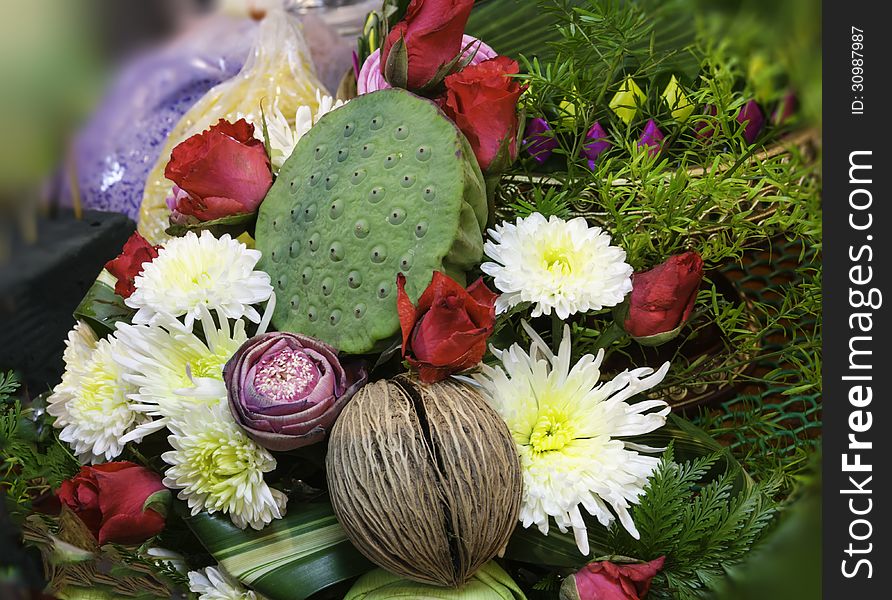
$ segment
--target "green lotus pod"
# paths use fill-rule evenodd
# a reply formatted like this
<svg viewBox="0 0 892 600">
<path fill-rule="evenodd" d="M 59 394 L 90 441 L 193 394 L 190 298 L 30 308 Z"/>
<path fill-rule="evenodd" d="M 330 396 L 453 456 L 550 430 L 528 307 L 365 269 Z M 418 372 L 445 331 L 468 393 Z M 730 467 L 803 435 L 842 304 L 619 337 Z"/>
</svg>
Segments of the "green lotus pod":
<svg viewBox="0 0 892 600">
<path fill-rule="evenodd" d="M 440 587 L 418 583 L 401 578 L 382 569 L 376 569 L 359 578 L 343 600 L 386 600 L 410 598 L 417 600 L 525 600 L 525 595 L 507 573 L 496 563 L 491 561 L 479 570 L 470 581 L 460 588 Z"/>
<path fill-rule="evenodd" d="M 325 115 L 299 142 L 259 209 L 255 243 L 263 255 L 259 267 L 270 274 L 278 300 L 271 322 L 277 329 L 316 337 L 347 353 L 360 354 L 381 349 L 399 330 L 396 306 L 396 275 L 404 272 L 409 295 L 415 300 L 426 287 L 437 269 L 463 283 L 467 271 L 482 259 L 482 232 L 488 216 L 483 177 L 467 139 L 433 103 L 403 90 L 388 89 L 357 97 L 342 107 Z"/>
</svg>

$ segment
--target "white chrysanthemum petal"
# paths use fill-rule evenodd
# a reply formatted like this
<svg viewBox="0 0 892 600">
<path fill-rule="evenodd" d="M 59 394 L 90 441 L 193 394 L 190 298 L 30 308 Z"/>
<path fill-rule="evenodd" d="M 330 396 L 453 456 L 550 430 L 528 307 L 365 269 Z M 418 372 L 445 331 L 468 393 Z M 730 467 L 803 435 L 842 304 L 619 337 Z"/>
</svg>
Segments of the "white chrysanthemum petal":
<svg viewBox="0 0 892 600">
<path fill-rule="evenodd" d="M 549 315 L 553 311 L 563 320 L 576 313 L 618 305 L 632 289 L 631 279 L 632 269 L 625 261 L 626 255 L 623 249 L 610 245 L 610 236 L 598 227 L 589 227 L 582 217 L 566 221 L 554 216 L 547 220 L 538 212 L 512 223 L 501 223 L 487 233 L 489 238 L 484 247 L 485 254 L 492 261 L 483 263 L 480 268 L 484 273 L 493 277 L 495 285 L 502 293 L 496 303 L 496 310 L 501 313 L 522 302 L 533 302 L 532 316 Z"/>
<path fill-rule="evenodd" d="M 55 417 L 54 426 L 61 428 L 60 439 L 68 443 L 82 460 L 94 463 L 114 459 L 123 449 L 126 434 L 146 420 L 131 404 L 128 394 L 134 390 L 128 382 L 126 370 L 114 360 L 118 350 L 118 340 L 114 337 L 107 339 L 98 339 L 88 325 L 79 321 L 69 333 L 63 358 L 67 367 L 62 379 L 48 399 L 48 413 Z"/>
<path fill-rule="evenodd" d="M 209 567 L 200 571 L 192 571 L 188 573 L 189 586 L 191 591 L 199 595 L 199 600 L 258 600 L 262 598 L 251 591 L 246 589 L 234 578 L 221 568 Z"/>
<path fill-rule="evenodd" d="M 269 274 L 254 269 L 261 255 L 259 251 L 250 249 L 227 234 L 217 239 L 207 229 L 199 236 L 192 232 L 167 242 L 153 261 L 145 265 L 143 272 L 134 279 L 135 291 L 124 303 L 138 310 L 132 319 L 134 324 L 155 324 L 166 315 L 184 318 L 187 329 L 200 317 L 202 308 L 215 312 L 222 318 L 238 319 L 245 317 L 254 322 L 260 322 L 260 315 L 252 305 L 267 301 L 272 293 Z"/>
<path fill-rule="evenodd" d="M 270 453 L 250 439 L 234 421 L 226 404 L 225 394 L 217 404 L 200 411 L 188 411 L 181 417 L 170 421 L 168 426 L 172 434 L 168 439 L 173 449 L 162 454 L 162 458 L 170 467 L 166 470 L 163 482 L 166 487 L 180 490 L 178 498 L 187 502 L 193 514 L 203 511 L 226 513 L 235 525 L 241 528 L 261 529 L 272 520 L 282 518 L 287 500 L 284 494 L 267 486 L 262 475 L 276 468 L 276 461 Z"/>
<path fill-rule="evenodd" d="M 119 340 L 116 360 L 130 372 L 124 377 L 135 388 L 130 395 L 133 410 L 144 414 L 148 420 L 138 426 L 125 437 L 125 441 L 138 441 L 147 435 L 166 427 L 170 420 L 178 418 L 195 409 L 218 403 L 227 394 L 222 379 L 223 366 L 247 339 L 244 321 L 238 320 L 231 328 L 228 319 L 221 319 L 219 327 L 205 307 L 199 310 L 203 336 L 193 333 L 173 317 L 159 318 L 159 325 L 137 325 L 119 324 L 117 334 Z"/>
<path fill-rule="evenodd" d="M 315 112 L 308 106 L 301 106 L 297 109 L 293 123 L 293 127 L 286 116 L 282 113 L 279 107 L 275 107 L 271 114 L 267 115 L 267 130 L 269 134 L 269 145 L 271 156 L 271 164 L 277 172 L 291 155 L 297 143 L 319 120 L 325 114 L 345 104 L 343 100 L 334 100 L 331 96 L 323 95 L 317 89 L 316 98 L 318 107 Z M 263 142 L 263 131 L 260 123 L 255 123 L 255 136 Z"/>
<path fill-rule="evenodd" d="M 624 401 L 633 394 L 652 388 L 662 380 L 670 366 L 666 363 L 656 372 L 646 368 L 625 372 L 605 384 L 598 384 L 603 353 L 583 356 L 575 365 L 570 365 L 571 347 L 569 327 L 565 326 L 559 350 L 555 355 L 533 329 L 524 324 L 533 341 L 528 353 L 516 344 L 501 352 L 501 367 L 483 366 L 474 379 L 491 405 L 505 420 L 518 449 L 524 481 L 520 519 L 524 527 L 535 525 L 546 535 L 552 518 L 561 532 L 572 530 L 582 554 L 589 554 L 587 534 L 580 506 L 606 527 L 616 518 L 632 536 L 639 537 L 629 511 L 643 493 L 648 479 L 659 463 L 659 459 L 639 452 L 659 450 L 616 439 L 651 432 L 665 423 L 668 405 L 660 400 L 646 400 L 634 405 Z"/>
</svg>

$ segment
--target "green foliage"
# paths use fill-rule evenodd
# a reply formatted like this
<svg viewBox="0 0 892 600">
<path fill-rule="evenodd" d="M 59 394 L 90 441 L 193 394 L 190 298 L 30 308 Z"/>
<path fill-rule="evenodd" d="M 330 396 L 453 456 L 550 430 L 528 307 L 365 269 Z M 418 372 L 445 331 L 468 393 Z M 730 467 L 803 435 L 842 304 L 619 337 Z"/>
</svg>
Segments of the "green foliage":
<svg viewBox="0 0 892 600">
<path fill-rule="evenodd" d="M 78 463 L 66 446 L 59 441 L 49 424 L 42 419 L 43 411 L 33 407 L 23 408 L 21 401 L 13 396 L 19 387 L 18 380 L 12 372 L 0 373 L 0 490 L 4 491 L 6 500 L 11 512 L 20 516 L 28 512 L 33 498 L 60 485 L 62 481 L 75 473 L 78 468 Z"/>
<path fill-rule="evenodd" d="M 777 508 L 773 498 L 778 482 L 770 481 L 749 485 L 741 490 L 735 490 L 734 473 L 724 472 L 705 484 L 701 484 L 719 458 L 718 454 L 697 458 L 680 464 L 673 460 L 673 451 L 670 446 L 650 481 L 640 504 L 632 508 L 632 516 L 641 535 L 640 540 L 634 540 L 620 527 L 613 527 L 609 546 L 614 553 L 649 560 L 666 555 L 665 567 L 655 580 L 650 597 L 655 599 L 692 600 L 705 597 L 706 590 L 713 589 L 724 577 L 726 568 L 741 561 L 771 523 Z"/>
</svg>

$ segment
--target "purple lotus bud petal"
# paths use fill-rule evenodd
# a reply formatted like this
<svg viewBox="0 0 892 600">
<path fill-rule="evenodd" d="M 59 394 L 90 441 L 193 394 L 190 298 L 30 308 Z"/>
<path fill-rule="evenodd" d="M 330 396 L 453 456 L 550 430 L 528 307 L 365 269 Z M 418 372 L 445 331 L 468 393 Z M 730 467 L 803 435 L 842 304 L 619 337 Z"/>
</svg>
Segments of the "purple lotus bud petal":
<svg viewBox="0 0 892 600">
<path fill-rule="evenodd" d="M 260 445 L 274 451 L 287 451 L 321 441 L 330 430 L 345 404 L 367 379 L 364 364 L 356 361 L 342 365 L 335 349 L 320 341 L 302 335 L 280 332 L 257 335 L 244 343 L 224 367 L 224 379 L 227 389 L 230 409 L 236 422 Z"/>
<path fill-rule="evenodd" d="M 748 144 L 752 144 L 756 139 L 764 127 L 765 121 L 763 113 L 758 104 L 755 100 L 750 100 L 742 107 L 735 119 L 744 126 L 744 137 Z"/>
<path fill-rule="evenodd" d="M 664 135 L 656 124 L 653 119 L 649 119 L 641 136 L 638 142 L 638 147 L 641 148 L 647 146 L 649 155 L 653 157 L 658 155 L 661 151 L 663 146 Z"/>
<path fill-rule="evenodd" d="M 523 144 L 529 154 L 540 164 L 544 163 L 551 155 L 558 144 L 551 133 L 553 131 L 546 120 L 541 118 L 533 118 L 527 125 L 524 134 Z"/>
<path fill-rule="evenodd" d="M 586 135 L 586 140 L 590 140 L 583 147 L 580 155 L 586 158 L 590 169 L 594 171 L 596 161 L 599 155 L 606 150 L 612 145 L 607 138 L 607 134 L 599 122 L 595 122 L 588 131 Z"/>
<path fill-rule="evenodd" d="M 702 141 L 709 139 L 714 135 L 715 129 L 711 119 L 701 118 L 695 122 L 694 126 L 695 136 Z M 713 105 L 706 105 L 703 110 L 703 115 L 714 117 L 717 115 L 717 108 Z"/>
<path fill-rule="evenodd" d="M 788 91 L 779 102 L 772 116 L 772 122 L 778 126 L 794 115 L 798 107 L 798 98 L 794 92 Z"/>
</svg>

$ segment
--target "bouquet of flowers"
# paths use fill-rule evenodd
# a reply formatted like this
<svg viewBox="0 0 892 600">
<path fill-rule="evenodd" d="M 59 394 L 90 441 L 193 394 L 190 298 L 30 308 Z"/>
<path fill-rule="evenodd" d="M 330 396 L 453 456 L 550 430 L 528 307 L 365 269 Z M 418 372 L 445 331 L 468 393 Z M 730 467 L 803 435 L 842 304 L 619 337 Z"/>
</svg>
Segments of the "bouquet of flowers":
<svg viewBox="0 0 892 600">
<path fill-rule="evenodd" d="M 74 599 L 78 588 L 93 587 L 110 597 L 168 597 L 174 592 L 201 598 L 565 598 L 695 598 L 750 549 L 773 519 L 781 484 L 776 479 L 753 481 L 730 453 L 685 420 L 670 414 L 673 392 L 699 381 L 704 361 L 680 349 L 712 315 L 724 332 L 718 373 L 727 378 L 755 338 L 737 297 L 722 297 L 708 271 L 772 227 L 780 231 L 799 217 L 789 206 L 812 191 L 802 158 L 774 178 L 784 202 L 750 178 L 733 177 L 721 159 L 698 176 L 687 167 L 690 155 L 727 156 L 742 147 L 747 162 L 769 124 L 758 102 L 726 87 L 687 89 L 674 73 L 659 92 L 640 85 L 660 81 L 652 54 L 640 55 L 639 70 L 588 71 L 572 52 L 577 35 L 607 20 L 638 18 L 638 7 L 613 8 L 598 21 L 585 11 L 571 12 L 553 63 L 519 62 L 470 34 L 473 0 L 389 1 L 367 21 L 352 77 L 357 94 L 334 100 L 310 74 L 287 89 L 213 90 L 183 118 L 201 128 L 173 131 L 157 165 L 164 178 L 147 180 L 139 229 L 106 267 L 76 312 L 64 355 L 66 371 L 41 408 L 16 406 L 5 420 L 38 426 L 18 467 L 16 493 L 31 510 L 23 525 L 26 540 L 42 549 L 53 595 Z M 672 216 L 694 221 L 696 212 L 718 235 L 687 234 Z M 794 110 L 787 94 L 773 117 L 779 139 Z M 713 199 L 671 207 L 691 187 Z M 260 55 L 250 69 L 258 86 L 270 55 Z M 729 242 L 722 236 L 744 222 L 747 233 Z M 639 56 L 633 39 L 617 56 Z M 262 37 L 285 15 L 273 11 Z"/>
</svg>

